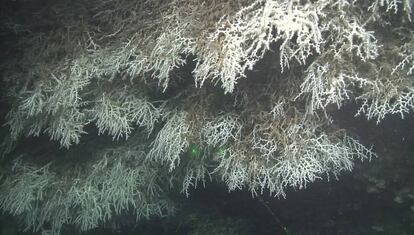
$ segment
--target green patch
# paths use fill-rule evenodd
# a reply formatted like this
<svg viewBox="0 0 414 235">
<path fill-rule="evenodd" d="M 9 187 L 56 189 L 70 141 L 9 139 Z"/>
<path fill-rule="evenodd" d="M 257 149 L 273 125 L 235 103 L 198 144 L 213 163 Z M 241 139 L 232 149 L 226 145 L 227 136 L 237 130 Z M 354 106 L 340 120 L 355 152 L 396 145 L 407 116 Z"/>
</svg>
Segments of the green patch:
<svg viewBox="0 0 414 235">
<path fill-rule="evenodd" d="M 189 148 L 189 152 L 188 150 L 190 156 L 193 157 L 197 157 L 201 156 L 201 150 L 198 145 L 194 144 L 190 144 Z"/>
<path fill-rule="evenodd" d="M 226 150 L 223 146 L 219 146 L 221 147 L 217 147 L 215 151 L 215 153 L 216 155 L 221 157 L 225 157 L 226 153 L 225 149 Z"/>
</svg>

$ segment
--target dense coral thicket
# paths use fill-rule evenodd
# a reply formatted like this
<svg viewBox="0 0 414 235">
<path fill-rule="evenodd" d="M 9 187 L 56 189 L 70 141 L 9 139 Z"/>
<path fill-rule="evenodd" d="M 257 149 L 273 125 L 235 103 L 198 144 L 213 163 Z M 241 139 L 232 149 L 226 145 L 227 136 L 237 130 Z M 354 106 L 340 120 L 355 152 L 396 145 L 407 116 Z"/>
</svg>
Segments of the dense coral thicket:
<svg viewBox="0 0 414 235">
<path fill-rule="evenodd" d="M 8 107 L 4 123 L 5 136 L 1 146 L 2 162 L 0 200 L 1 209 L 21 220 L 23 230 L 41 231 L 46 234 L 59 234 L 64 226 L 74 226 L 84 232 L 106 223 L 115 226 L 116 216 L 132 213 L 137 218 L 167 215 L 175 211 L 168 192 L 180 191 L 188 195 L 189 189 L 209 180 L 223 181 L 229 190 L 246 189 L 254 195 L 265 193 L 285 197 L 287 188 L 301 189 L 317 179 L 338 176 L 342 171 L 352 171 L 355 159 L 369 159 L 376 155 L 350 132 L 339 127 L 331 117 L 331 112 L 353 102 L 358 108 L 355 114 L 380 122 L 389 115 L 398 115 L 402 118 L 414 110 L 414 39 L 412 19 L 413 0 L 332 1 L 266 0 L 169 0 L 147 1 L 143 0 L 33 1 L 2 1 L 1 19 L 2 61 L 0 65 L 3 101 Z M 106 135 L 112 137 L 112 143 L 101 144 Z M 29 148 L 27 144 L 34 141 L 44 145 Z M 45 143 L 44 137 L 48 137 L 52 143 Z"/>
</svg>

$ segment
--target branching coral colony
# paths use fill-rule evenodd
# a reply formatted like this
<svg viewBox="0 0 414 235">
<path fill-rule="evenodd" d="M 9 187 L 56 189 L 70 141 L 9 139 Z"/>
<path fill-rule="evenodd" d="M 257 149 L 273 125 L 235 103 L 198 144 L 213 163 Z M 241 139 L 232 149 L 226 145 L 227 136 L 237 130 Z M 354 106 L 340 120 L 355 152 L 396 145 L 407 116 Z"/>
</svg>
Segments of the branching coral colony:
<svg viewBox="0 0 414 235">
<path fill-rule="evenodd" d="M 6 59 L 1 65 L 2 79 L 7 95 L 2 96 L 11 106 L 4 123 L 9 132 L 2 145 L 3 160 L 0 199 L 1 209 L 21 220 L 23 230 L 41 231 L 45 234 L 59 234 L 65 226 L 74 226 L 83 232 L 104 224 L 117 226 L 115 218 L 122 214 L 134 214 L 137 218 L 170 215 L 175 209 L 166 192 L 177 189 L 188 195 L 189 188 L 212 179 L 224 182 L 229 190 L 248 189 L 254 195 L 264 193 L 285 197 L 287 188 L 301 189 L 316 179 L 338 175 L 343 171 L 352 171 L 354 159 L 369 159 L 376 155 L 348 132 L 335 125 L 330 116 L 330 111 L 341 108 L 345 103 L 353 103 L 359 106 L 356 114 L 380 122 L 389 114 L 403 117 L 414 110 L 414 38 L 412 20 L 413 0 L 338 1 L 328 0 L 311 1 L 287 0 L 161 0 L 157 1 L 121 0 L 63 1 L 25 1 L 13 11 L 2 11 L 2 35 L 7 45 Z M 52 142 L 30 150 L 21 144 L 27 137 L 48 136 Z M 95 133 L 113 137 L 113 143 L 101 145 Z M 11 2 L 5 1 L 3 9 L 9 9 Z M 53 151 L 52 145 L 60 145 L 62 149 Z"/>
</svg>

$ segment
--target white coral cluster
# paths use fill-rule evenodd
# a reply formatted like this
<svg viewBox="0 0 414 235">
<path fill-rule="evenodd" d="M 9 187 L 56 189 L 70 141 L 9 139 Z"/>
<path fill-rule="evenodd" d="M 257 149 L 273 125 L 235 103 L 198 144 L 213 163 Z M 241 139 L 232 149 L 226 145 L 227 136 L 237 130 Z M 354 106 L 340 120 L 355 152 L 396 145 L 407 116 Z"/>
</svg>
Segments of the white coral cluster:
<svg viewBox="0 0 414 235">
<path fill-rule="evenodd" d="M 26 226 L 21 230 L 36 232 L 40 231 L 46 234 L 60 234 L 62 227 L 71 224 L 83 231 L 87 231 L 97 227 L 102 224 L 111 220 L 114 216 L 129 212 L 135 215 L 137 220 L 155 215 L 162 216 L 171 213 L 174 209 L 171 203 L 160 195 L 159 177 L 156 169 L 142 162 L 145 157 L 142 151 L 137 148 L 123 149 L 110 149 L 100 152 L 99 160 L 84 166 L 88 172 L 74 171 L 71 176 L 53 173 L 50 166 L 58 163 L 48 164 L 41 168 L 20 160 L 15 161 L 13 170 L 6 180 L 0 185 L 0 207 L 4 211 L 21 218 Z M 136 161 L 134 167 L 129 166 L 126 162 L 131 160 Z"/>
<path fill-rule="evenodd" d="M 119 148 L 85 158 L 87 171 L 81 171 L 76 179 L 70 171 L 52 164 L 41 167 L 19 162 L 16 167 L 7 169 L 0 193 L 0 206 L 2 210 L 21 218 L 29 230 L 40 231 L 48 223 L 53 234 L 58 234 L 64 224 L 71 224 L 83 231 L 92 229 L 116 215 L 133 211 L 138 218 L 155 214 L 161 215 L 171 208 L 161 194 L 177 184 L 187 196 L 190 188 L 209 179 L 223 181 L 229 190 L 248 189 L 254 195 L 265 192 L 284 197 L 288 188 L 303 188 L 317 179 L 352 170 L 355 159 L 368 159 L 376 155 L 331 120 L 330 111 L 351 103 L 357 106 L 357 114 L 380 122 L 390 115 L 397 114 L 403 118 L 414 110 L 414 47 L 413 34 L 406 22 L 411 22 L 413 1 L 409 0 L 342 1 L 324 0 L 315 1 L 289 0 L 167 0 L 163 1 L 101 0 L 81 1 L 71 4 L 59 0 L 52 3 L 54 11 L 42 21 L 25 22 L 27 30 L 15 31 L 17 25 L 7 24 L 12 38 L 20 38 L 20 42 L 8 42 L 16 47 L 16 57 L 1 64 L 2 79 L 10 84 L 8 99 L 11 107 L 5 122 L 8 129 L 7 152 L 12 152 L 12 142 L 18 147 L 13 154 L 26 149 L 19 145 L 21 138 L 45 135 L 71 153 L 87 134 L 110 135 Z M 400 22 L 388 21 L 384 15 L 402 11 Z M 170 185 L 158 185 L 161 178 Z M 143 146 L 138 152 L 132 146 Z M 68 12 L 79 12 L 79 17 Z"/>
</svg>

